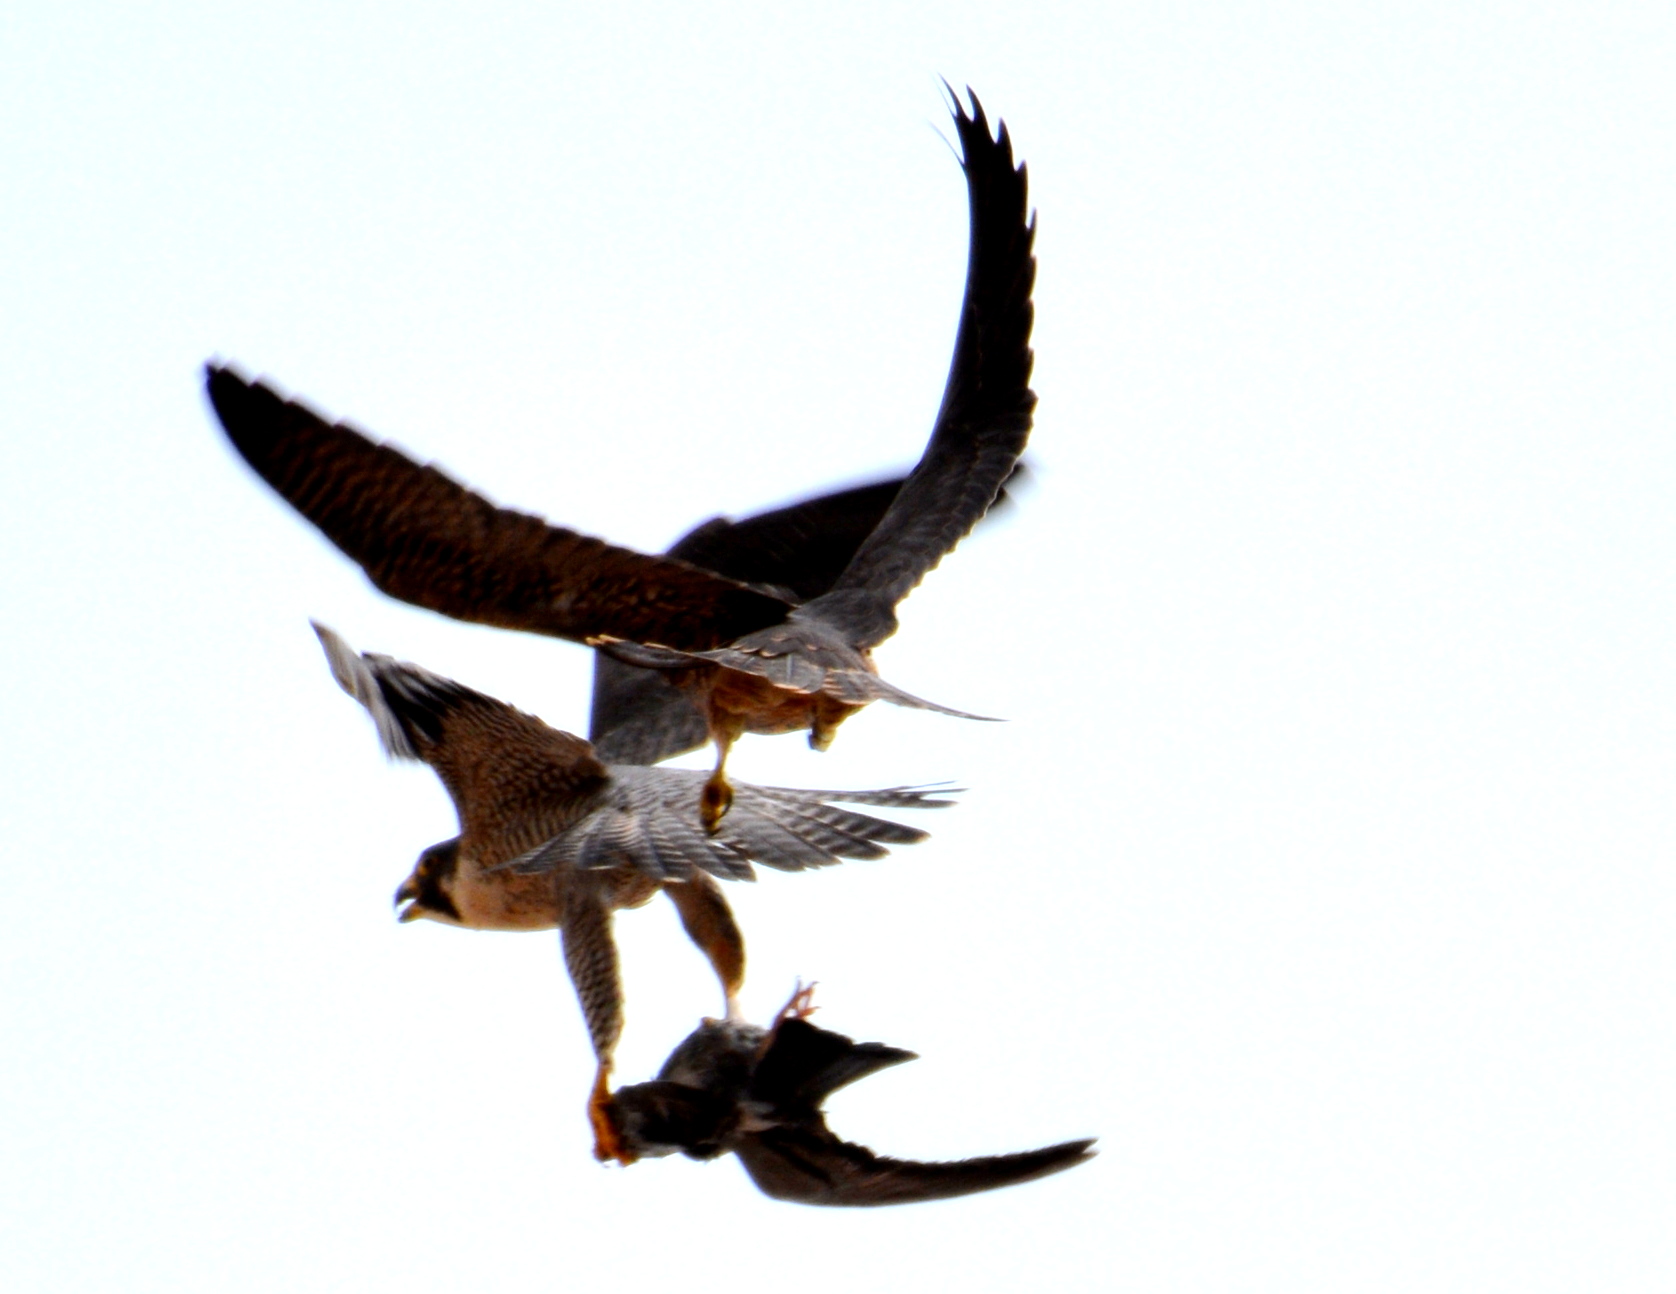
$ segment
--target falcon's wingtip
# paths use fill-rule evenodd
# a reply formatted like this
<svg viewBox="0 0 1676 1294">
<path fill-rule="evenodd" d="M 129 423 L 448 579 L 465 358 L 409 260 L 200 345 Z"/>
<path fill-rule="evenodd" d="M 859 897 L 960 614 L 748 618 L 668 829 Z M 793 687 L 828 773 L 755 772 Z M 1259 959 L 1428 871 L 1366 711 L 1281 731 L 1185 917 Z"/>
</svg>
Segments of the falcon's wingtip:
<svg viewBox="0 0 1676 1294">
<path fill-rule="evenodd" d="M 987 131 L 987 121 L 982 104 L 975 92 L 969 84 L 964 86 L 965 94 L 970 106 L 962 102 L 960 94 L 946 77 L 939 76 L 939 80 L 948 94 L 954 113 L 959 121 L 984 125 Z"/>
<path fill-rule="evenodd" d="M 335 680 L 343 690 L 364 707 L 373 719 L 386 754 L 393 758 L 418 760 L 422 758 L 399 719 L 390 707 L 367 660 L 333 630 L 312 619 L 310 623 L 318 637 Z"/>
<path fill-rule="evenodd" d="M 356 686 L 363 676 L 370 680 L 370 675 L 357 652 L 334 630 L 311 618 L 309 622 L 317 637 L 326 656 L 334 678 L 345 691 L 360 700 Z"/>
<path fill-rule="evenodd" d="M 263 384 L 259 380 L 248 377 L 231 363 L 216 356 L 206 361 L 202 368 L 205 391 L 212 404 L 219 411 L 228 396 L 237 396 Z"/>
</svg>

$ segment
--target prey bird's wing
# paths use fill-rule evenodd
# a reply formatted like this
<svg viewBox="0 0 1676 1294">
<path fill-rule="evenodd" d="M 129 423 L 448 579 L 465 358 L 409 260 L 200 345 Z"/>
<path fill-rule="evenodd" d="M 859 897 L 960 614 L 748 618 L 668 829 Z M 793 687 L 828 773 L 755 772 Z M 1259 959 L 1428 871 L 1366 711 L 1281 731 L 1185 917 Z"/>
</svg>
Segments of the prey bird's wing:
<svg viewBox="0 0 1676 1294">
<path fill-rule="evenodd" d="M 1031 348 L 1034 220 L 1028 213 L 1026 168 L 1014 165 L 1011 142 L 1004 123 L 992 139 L 982 106 L 973 94 L 969 115 L 956 97 L 954 119 L 961 142 L 970 209 L 970 243 L 965 295 L 950 373 L 932 435 L 923 456 L 878 525 L 829 593 L 809 604 L 804 612 L 843 627 L 854 646 L 873 647 L 896 630 L 894 607 L 985 514 L 1027 443 L 1036 398 L 1029 385 L 1033 361 Z"/>
<path fill-rule="evenodd" d="M 264 480 L 364 570 L 376 587 L 393 597 L 458 619 L 581 641 L 598 634 L 695 650 L 713 648 L 784 619 L 790 605 L 778 596 L 675 559 L 646 555 L 548 524 L 537 517 L 497 507 L 445 475 L 342 424 L 330 424 L 305 407 L 224 367 L 206 366 L 207 396 L 234 447 Z"/>
<path fill-rule="evenodd" d="M 879 1071 L 918 1058 L 914 1052 L 876 1042 L 857 1043 L 850 1037 L 812 1025 L 805 1019 L 790 1016 L 779 1021 L 773 1029 L 770 1042 L 749 1078 L 748 1095 L 753 1101 L 766 1103 L 779 1110 L 816 1113 L 833 1092 Z"/>
<path fill-rule="evenodd" d="M 1014 1185 L 1065 1170 L 1093 1157 L 1092 1140 L 1080 1140 L 1026 1152 L 939 1163 L 925 1163 L 880 1157 L 863 1146 L 838 1140 L 821 1121 L 812 1124 L 779 1127 L 744 1137 L 733 1148 L 757 1187 L 772 1198 L 823 1206 L 856 1207 L 892 1205 L 949 1198 Z"/>
<path fill-rule="evenodd" d="M 377 654 L 358 654 L 330 629 L 314 625 L 339 684 L 370 711 L 388 754 L 423 761 L 433 767 L 456 805 L 464 837 L 482 860 L 512 859 L 568 828 L 599 802 L 610 778 L 587 742 L 504 703 L 420 667 Z"/>
</svg>

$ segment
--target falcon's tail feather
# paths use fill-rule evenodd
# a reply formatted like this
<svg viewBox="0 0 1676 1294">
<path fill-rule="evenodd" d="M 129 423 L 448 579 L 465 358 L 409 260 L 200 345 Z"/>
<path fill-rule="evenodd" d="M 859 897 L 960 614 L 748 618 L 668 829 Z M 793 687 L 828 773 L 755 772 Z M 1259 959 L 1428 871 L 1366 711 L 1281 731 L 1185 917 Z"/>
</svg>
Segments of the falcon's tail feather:
<svg viewBox="0 0 1676 1294">
<path fill-rule="evenodd" d="M 703 651 L 684 651 L 657 645 L 640 644 L 605 636 L 589 637 L 587 643 L 619 662 L 636 667 L 667 672 L 712 665 L 768 679 L 777 686 L 808 695 L 821 693 L 846 704 L 861 706 L 879 699 L 903 707 L 920 709 L 971 720 L 998 722 L 996 717 L 967 712 L 916 696 L 861 668 L 834 668 L 791 651 L 771 655 L 729 647 Z"/>
<path fill-rule="evenodd" d="M 851 691 L 862 701 L 882 700 L 899 706 L 926 710 L 954 717 L 986 722 L 1004 722 L 999 718 L 964 711 L 918 697 L 890 683 L 878 675 L 855 671 L 848 671 L 829 679 L 827 691 L 842 701 L 851 702 Z"/>
</svg>

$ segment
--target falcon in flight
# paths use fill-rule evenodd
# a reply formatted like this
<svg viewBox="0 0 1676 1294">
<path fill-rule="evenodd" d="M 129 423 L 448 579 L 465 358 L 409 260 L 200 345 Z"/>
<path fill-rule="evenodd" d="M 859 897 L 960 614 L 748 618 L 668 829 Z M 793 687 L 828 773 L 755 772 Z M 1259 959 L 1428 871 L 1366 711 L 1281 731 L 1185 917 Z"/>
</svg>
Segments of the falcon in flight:
<svg viewBox="0 0 1676 1294">
<path fill-rule="evenodd" d="M 839 490 L 738 519 L 714 516 L 679 538 L 665 554 L 738 581 L 784 589 L 804 603 L 829 591 L 898 495 L 907 478 L 897 477 Z M 596 648 L 589 736 L 601 758 L 610 762 L 654 764 L 701 747 L 708 739 L 707 719 L 690 692 L 675 685 L 667 672 L 630 665 Z M 1027 472 L 1022 459 L 994 501 L 986 520 L 1010 504 L 1009 485 Z"/>
<path fill-rule="evenodd" d="M 662 888 L 671 895 L 691 936 L 710 959 L 723 985 L 731 1018 L 743 973 L 743 951 L 735 925 L 710 878 L 754 880 L 753 862 L 790 872 L 888 853 L 884 846 L 924 840 L 921 830 L 840 807 L 834 801 L 898 808 L 937 807 L 948 803 L 911 789 L 847 792 L 740 786 L 734 810 L 714 833 L 699 830 L 693 818 L 705 775 L 700 772 L 604 763 L 588 742 L 461 684 L 383 655 L 357 653 L 331 630 L 315 625 L 337 683 L 369 711 L 387 754 L 432 765 L 455 803 L 461 835 L 427 848 L 396 894 L 403 921 L 425 918 L 470 928 L 509 930 L 560 928 L 565 963 L 578 994 L 598 1063 L 589 1105 L 599 1159 L 623 1156 L 606 1110 L 613 1052 L 622 1028 L 623 995 L 610 917 L 615 910 L 644 905 Z"/>
<path fill-rule="evenodd" d="M 700 1160 L 735 1153 L 758 1188 L 773 1198 L 823 1206 L 877 1206 L 949 1198 L 1021 1183 L 1071 1168 L 1093 1157 L 1091 1138 L 1029 1151 L 950 1162 L 926 1163 L 882 1157 L 829 1131 L 822 1107 L 831 1093 L 870 1074 L 915 1058 L 915 1053 L 877 1043 L 860 1043 L 808 1023 L 808 991 L 797 993 L 770 1030 L 735 1020 L 706 1020 L 672 1053 L 655 1081 L 618 1088 L 608 1108 L 626 1155 L 638 1158 L 681 1152 Z"/>
<path fill-rule="evenodd" d="M 840 490 L 739 519 L 716 516 L 689 531 L 669 549 L 667 554 L 731 578 L 788 589 L 803 601 L 828 591 L 898 494 L 906 478 L 894 478 Z M 606 763 L 652 765 L 701 746 L 707 740 L 707 724 L 690 693 L 674 685 L 665 672 L 634 667 L 596 650 L 589 734 L 597 758 Z M 706 873 L 697 870 L 684 884 L 665 887 L 694 943 L 706 951 L 721 980 L 730 1018 L 745 975 L 745 943 L 721 887 Z M 994 516 L 1010 498 L 1004 486 L 987 516 Z"/>
<path fill-rule="evenodd" d="M 1036 396 L 1030 389 L 1034 219 L 1028 213 L 1026 168 L 1015 164 L 1005 124 L 992 135 L 982 107 L 969 90 L 970 106 L 953 104 L 969 198 L 970 241 L 965 294 L 949 377 L 928 445 L 913 471 L 827 590 L 804 600 L 794 589 L 731 578 L 674 557 L 657 557 L 614 546 L 495 505 L 439 472 L 217 364 L 206 366 L 208 396 L 228 437 L 253 469 L 393 597 L 461 619 L 603 645 L 629 665 L 661 670 L 693 696 L 718 753 L 715 771 L 704 783 L 697 805 L 706 829 L 716 831 L 733 798 L 724 770 L 728 750 L 741 734 L 808 730 L 811 746 L 824 750 L 842 720 L 873 699 L 964 715 L 901 691 L 878 676 L 870 653 L 898 627 L 894 608 L 983 516 L 1026 445 Z"/>
</svg>

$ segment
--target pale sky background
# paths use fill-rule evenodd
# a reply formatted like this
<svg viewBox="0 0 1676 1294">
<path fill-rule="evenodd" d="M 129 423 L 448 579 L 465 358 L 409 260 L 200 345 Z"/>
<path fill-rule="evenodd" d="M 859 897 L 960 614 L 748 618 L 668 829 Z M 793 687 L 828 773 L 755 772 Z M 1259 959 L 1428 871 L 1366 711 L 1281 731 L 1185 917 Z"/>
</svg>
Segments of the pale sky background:
<svg viewBox="0 0 1676 1294">
<path fill-rule="evenodd" d="M 0 1285 L 9 1291 L 1082 1290 L 1668 1290 L 1676 1285 L 1676 916 L 1673 352 L 1676 336 L 1676 12 L 1667 4 L 1162 4 L 1056 7 L 927 3 L 816 5 L 14 5 L 0 19 L 0 345 L 5 885 L 0 957 Z M 817 756 L 795 738 L 747 738 L 732 767 L 750 781 L 858 787 L 952 779 L 972 789 L 916 849 L 730 890 L 751 946 L 747 1009 L 765 1018 L 801 976 L 820 980 L 821 1024 L 923 1053 L 833 1102 L 834 1127 L 889 1154 L 955 1158 L 1098 1134 L 1100 1159 L 1052 1180 L 965 1201 L 847 1214 L 769 1202 L 732 1161 L 596 1167 L 582 1110 L 592 1061 L 554 938 L 396 925 L 389 897 L 423 847 L 454 832 L 450 804 L 429 770 L 385 763 L 367 717 L 333 685 L 307 618 L 578 729 L 586 726 L 588 655 L 571 645 L 460 625 L 385 600 L 232 456 L 202 402 L 198 366 L 217 354 L 444 466 L 500 501 L 627 544 L 661 548 L 690 525 L 911 464 L 927 435 L 949 359 L 966 253 L 966 206 L 938 76 L 972 86 L 1011 127 L 1039 209 L 1034 484 L 1008 519 L 967 543 L 910 598 L 880 666 L 907 690 L 1011 721 L 989 726 L 874 706 Z M 664 902 L 618 918 L 631 1002 L 618 1075 L 641 1080 L 719 995 Z"/>
</svg>

